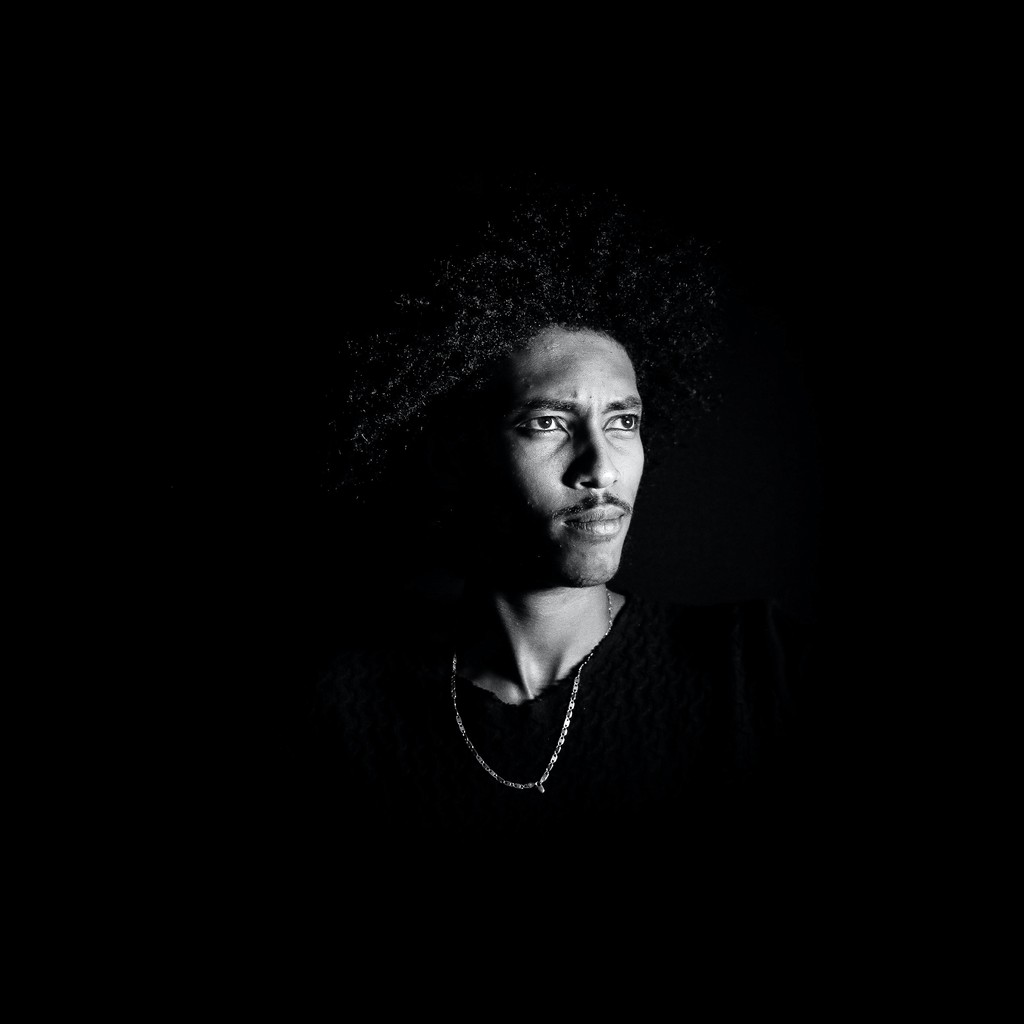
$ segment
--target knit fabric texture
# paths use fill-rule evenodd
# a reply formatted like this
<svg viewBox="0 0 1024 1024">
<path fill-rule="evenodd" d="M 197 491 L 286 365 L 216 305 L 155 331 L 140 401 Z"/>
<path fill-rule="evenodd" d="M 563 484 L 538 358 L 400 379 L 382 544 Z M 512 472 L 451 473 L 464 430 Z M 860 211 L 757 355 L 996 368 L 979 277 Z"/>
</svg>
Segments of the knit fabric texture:
<svg viewBox="0 0 1024 1024">
<path fill-rule="evenodd" d="M 297 758 L 300 813 L 327 833 L 431 842 L 434 838 L 559 837 L 663 836 L 682 822 L 736 821 L 788 800 L 797 774 L 792 769 L 801 758 L 800 706 L 812 669 L 807 630 L 772 603 L 757 601 L 707 607 L 676 607 L 627 593 L 626 604 L 582 671 L 573 717 L 560 755 L 543 788 L 518 790 L 499 783 L 481 767 L 459 732 L 451 694 L 451 669 L 455 630 L 447 615 L 428 616 L 422 627 L 370 636 L 341 652 L 317 686 Z M 575 670 L 525 703 L 509 705 L 464 679 L 457 679 L 458 707 L 468 736 L 481 756 L 503 779 L 523 783 L 538 781 L 555 749 L 571 694 Z"/>
</svg>

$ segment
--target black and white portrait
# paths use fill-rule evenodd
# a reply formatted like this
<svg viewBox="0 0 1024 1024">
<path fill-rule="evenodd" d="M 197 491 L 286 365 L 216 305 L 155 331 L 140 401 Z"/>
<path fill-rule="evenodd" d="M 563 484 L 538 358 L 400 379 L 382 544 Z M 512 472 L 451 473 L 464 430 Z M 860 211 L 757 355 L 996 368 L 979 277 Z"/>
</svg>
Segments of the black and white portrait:
<svg viewBox="0 0 1024 1024">
<path fill-rule="evenodd" d="M 217 644 L 219 686 L 184 698 L 217 706 L 202 747 L 241 827 L 311 867 L 350 861 L 371 874 L 405 862 L 412 851 L 448 864 L 473 849 L 471 870 L 507 872 L 533 851 L 592 851 L 660 871 L 672 860 L 793 842 L 823 816 L 843 814 L 844 741 L 833 714 L 847 684 L 831 643 L 838 591 L 832 479 L 835 345 L 822 329 L 830 267 L 808 210 L 744 193 L 738 178 L 689 182 L 665 168 L 474 168 L 458 162 L 411 170 L 395 164 L 288 178 L 296 194 L 277 196 L 232 245 L 244 254 L 226 277 L 219 320 L 205 322 L 188 368 L 199 414 L 180 418 L 169 461 L 167 501 L 179 528 L 164 553 L 172 579 L 201 588 L 201 622 Z"/>
</svg>

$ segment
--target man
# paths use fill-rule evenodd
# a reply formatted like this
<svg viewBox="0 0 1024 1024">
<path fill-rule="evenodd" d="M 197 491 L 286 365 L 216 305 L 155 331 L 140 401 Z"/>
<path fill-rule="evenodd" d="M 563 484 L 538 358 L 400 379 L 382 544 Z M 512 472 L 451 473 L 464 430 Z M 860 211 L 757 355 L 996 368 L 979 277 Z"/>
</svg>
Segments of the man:
<svg viewBox="0 0 1024 1024">
<path fill-rule="evenodd" d="M 716 341 L 715 282 L 696 245 L 677 242 L 628 217 L 619 203 L 554 197 L 521 208 L 469 255 L 445 265 L 431 297 L 405 301 L 403 322 L 356 346 L 328 482 L 352 496 L 376 485 L 377 507 L 397 509 L 378 536 L 416 538 L 357 566 L 350 587 L 366 572 L 402 575 L 410 548 L 433 552 L 432 568 L 451 585 L 408 592 L 381 587 L 316 689 L 308 730 L 297 743 L 304 772 L 295 791 L 307 823 L 325 834 L 436 842 L 458 837 L 574 842 L 582 836 L 606 841 L 628 835 L 662 843 L 685 823 L 706 835 L 710 823 L 762 821 L 793 793 L 793 701 L 808 667 L 800 630 L 769 603 L 679 608 L 614 588 L 653 437 L 664 446 L 701 407 L 705 351 Z"/>
</svg>

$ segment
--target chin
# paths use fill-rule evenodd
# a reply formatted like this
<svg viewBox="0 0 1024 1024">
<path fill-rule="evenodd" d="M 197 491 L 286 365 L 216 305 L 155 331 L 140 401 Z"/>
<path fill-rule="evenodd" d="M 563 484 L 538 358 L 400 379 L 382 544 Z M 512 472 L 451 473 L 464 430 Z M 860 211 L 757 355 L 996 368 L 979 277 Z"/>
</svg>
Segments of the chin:
<svg viewBox="0 0 1024 1024">
<path fill-rule="evenodd" d="M 531 588 L 559 587 L 586 588 L 607 584 L 619 571 L 622 544 L 601 545 L 599 550 L 582 550 L 578 547 L 553 544 L 549 541 L 543 545 L 523 543 L 520 537 L 520 543 L 508 543 L 497 549 L 483 545 L 473 548 L 467 564 L 472 566 L 471 572 L 502 581 L 503 585 Z"/>
<path fill-rule="evenodd" d="M 615 574 L 609 574 L 579 575 L 565 578 L 561 585 L 574 588 L 589 588 L 609 583 L 613 579 Z"/>
<path fill-rule="evenodd" d="M 565 586 L 585 588 L 605 584 L 611 581 L 619 570 L 619 558 L 612 559 L 590 560 L 559 566 L 558 575 L 561 581 L 561 585 Z"/>
</svg>

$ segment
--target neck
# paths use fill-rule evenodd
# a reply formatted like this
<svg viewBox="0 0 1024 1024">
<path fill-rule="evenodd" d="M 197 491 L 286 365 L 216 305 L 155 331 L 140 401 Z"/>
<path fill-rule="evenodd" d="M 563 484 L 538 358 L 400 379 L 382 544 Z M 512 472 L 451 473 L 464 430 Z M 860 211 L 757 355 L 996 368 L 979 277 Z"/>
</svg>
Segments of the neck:
<svg viewBox="0 0 1024 1024">
<path fill-rule="evenodd" d="M 464 639 L 464 652 L 460 657 L 463 675 L 508 703 L 519 703 L 535 698 L 544 688 L 568 675 L 602 638 L 609 627 L 609 590 L 603 585 L 586 588 L 558 588 L 524 591 L 489 588 L 475 588 L 466 594 L 472 601 L 470 629 Z M 622 598 L 612 595 L 614 613 L 622 602 Z"/>
</svg>

